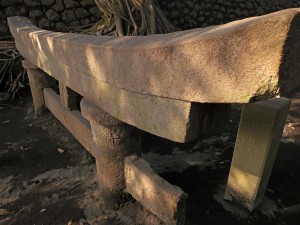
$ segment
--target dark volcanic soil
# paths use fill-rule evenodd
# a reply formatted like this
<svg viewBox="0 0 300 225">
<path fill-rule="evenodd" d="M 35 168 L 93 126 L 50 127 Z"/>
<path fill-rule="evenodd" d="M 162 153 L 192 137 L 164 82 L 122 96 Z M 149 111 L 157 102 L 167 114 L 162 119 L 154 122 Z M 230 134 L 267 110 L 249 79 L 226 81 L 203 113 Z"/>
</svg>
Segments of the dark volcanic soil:
<svg viewBox="0 0 300 225">
<path fill-rule="evenodd" d="M 14 224 L 19 225 L 60 225 L 89 224 L 130 225 L 141 224 L 142 219 L 147 224 L 155 224 L 155 218 L 151 216 L 136 203 L 130 202 L 117 212 L 105 209 L 99 195 L 94 160 L 57 120 L 48 112 L 38 118 L 34 118 L 32 102 L 29 91 L 23 93 L 24 97 L 12 102 L 0 103 L 0 225 Z M 235 106 L 230 118 L 222 128 L 210 134 L 205 134 L 196 141 L 188 144 L 178 144 L 144 133 L 143 138 L 143 156 L 157 172 L 171 183 L 180 186 L 189 196 L 187 206 L 187 225 L 209 224 L 218 225 L 242 225 L 246 224 L 279 225 L 300 225 L 300 128 L 294 127 L 286 128 L 280 147 L 263 205 L 255 212 L 250 214 L 222 200 L 231 160 L 240 112 L 240 106 Z M 293 109 L 290 117 L 297 117 L 297 109 Z"/>
</svg>

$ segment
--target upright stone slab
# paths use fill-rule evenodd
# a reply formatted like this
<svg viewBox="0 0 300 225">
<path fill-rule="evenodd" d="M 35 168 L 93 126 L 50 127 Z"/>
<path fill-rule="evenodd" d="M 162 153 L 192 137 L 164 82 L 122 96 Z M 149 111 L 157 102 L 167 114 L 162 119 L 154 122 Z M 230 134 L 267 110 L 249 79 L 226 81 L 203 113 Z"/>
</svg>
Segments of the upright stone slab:
<svg viewBox="0 0 300 225">
<path fill-rule="evenodd" d="M 35 110 L 35 114 L 38 115 L 42 113 L 45 108 L 45 102 L 43 94 L 43 89 L 47 87 L 52 86 L 53 82 L 53 79 L 44 72 L 28 61 L 23 59 L 22 63 L 23 67 L 27 70 L 27 74 L 28 74 L 31 91 Z"/>
<path fill-rule="evenodd" d="M 285 98 L 276 99 L 244 105 L 237 138 L 232 162 L 225 195 L 225 199 L 236 203 L 252 211 L 263 201 L 264 195 L 276 156 L 287 115 L 289 110 L 290 100 Z"/>
<path fill-rule="evenodd" d="M 137 129 L 113 117 L 94 104 L 82 98 L 81 105 L 81 113 L 86 119 L 90 121 L 93 136 L 93 140 L 98 147 L 98 154 L 96 154 L 96 162 L 97 172 L 99 180 L 101 193 L 108 208 L 118 208 L 120 204 L 124 199 L 125 195 L 124 192 L 125 186 L 124 165 L 124 161 L 127 156 L 134 155 L 141 155 L 141 146 L 140 131 Z"/>
</svg>

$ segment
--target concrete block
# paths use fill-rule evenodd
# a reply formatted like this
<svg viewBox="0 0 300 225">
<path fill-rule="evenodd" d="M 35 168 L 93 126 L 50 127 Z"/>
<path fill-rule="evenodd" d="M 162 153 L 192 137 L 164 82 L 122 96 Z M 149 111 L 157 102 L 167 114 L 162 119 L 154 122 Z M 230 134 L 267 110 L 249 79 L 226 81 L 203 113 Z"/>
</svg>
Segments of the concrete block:
<svg viewBox="0 0 300 225">
<path fill-rule="evenodd" d="M 272 170 L 281 138 L 282 133 L 289 109 L 290 104 L 290 100 L 285 98 L 275 99 L 262 102 L 253 103 L 244 105 L 240 123 L 231 166 L 225 195 L 225 199 L 236 203 L 252 211 L 262 202 Z"/>
<path fill-rule="evenodd" d="M 129 193 L 147 209 L 158 217 L 168 225 L 183 225 L 185 220 L 185 214 L 187 194 L 182 191 L 178 186 L 172 185 L 155 173 L 147 162 L 142 159 L 135 156 L 126 157 L 125 165 L 126 191 Z"/>
</svg>

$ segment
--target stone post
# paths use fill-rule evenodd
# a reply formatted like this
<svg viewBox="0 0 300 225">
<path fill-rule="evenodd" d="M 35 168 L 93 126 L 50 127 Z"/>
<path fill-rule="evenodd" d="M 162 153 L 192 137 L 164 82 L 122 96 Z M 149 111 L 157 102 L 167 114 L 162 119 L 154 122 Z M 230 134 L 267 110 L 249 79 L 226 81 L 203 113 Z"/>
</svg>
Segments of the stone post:
<svg viewBox="0 0 300 225">
<path fill-rule="evenodd" d="M 129 125 L 113 117 L 91 102 L 87 101 L 86 99 L 82 99 L 81 104 L 81 113 L 86 119 L 90 121 L 93 136 L 93 140 L 98 147 L 98 151 L 95 156 L 96 160 L 97 172 L 99 180 L 101 194 L 105 201 L 106 207 L 113 208 L 118 208 L 123 201 L 125 196 L 124 192 L 125 186 L 124 163 L 126 157 L 132 155 L 141 155 L 141 144 L 140 131 L 136 128 Z"/>
<path fill-rule="evenodd" d="M 71 89 L 61 82 L 59 82 L 59 88 L 60 98 L 61 104 L 64 110 L 67 111 L 72 111 L 77 109 L 76 104 L 76 93 Z"/>
<path fill-rule="evenodd" d="M 52 85 L 53 81 L 53 78 L 52 78 L 33 64 L 26 60 L 23 60 L 22 63 L 23 66 L 27 71 L 28 76 L 32 95 L 35 112 L 36 115 L 40 115 L 46 107 L 45 106 L 45 102 L 43 94 L 43 89 Z"/>
<path fill-rule="evenodd" d="M 272 170 L 281 138 L 282 133 L 289 109 L 290 104 L 290 100 L 285 98 L 275 99 L 262 102 L 252 103 L 244 105 L 235 146 L 234 153 L 229 175 L 226 191 L 224 198 L 246 208 L 252 212 L 263 200 L 264 195 Z"/>
</svg>

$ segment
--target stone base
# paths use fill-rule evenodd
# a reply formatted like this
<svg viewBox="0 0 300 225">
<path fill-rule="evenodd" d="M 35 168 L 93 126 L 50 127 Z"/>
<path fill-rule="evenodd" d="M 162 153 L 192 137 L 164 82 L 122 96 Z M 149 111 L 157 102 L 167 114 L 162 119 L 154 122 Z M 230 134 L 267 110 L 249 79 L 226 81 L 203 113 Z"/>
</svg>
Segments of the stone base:
<svg viewBox="0 0 300 225">
<path fill-rule="evenodd" d="M 163 221 L 168 225 L 183 225 L 185 220 L 185 215 L 187 194 L 182 191 L 178 186 L 172 185 L 155 173 L 147 162 L 140 158 L 136 156 L 131 156 L 126 158 L 125 165 L 126 191 L 129 193 L 147 209 Z"/>
</svg>

